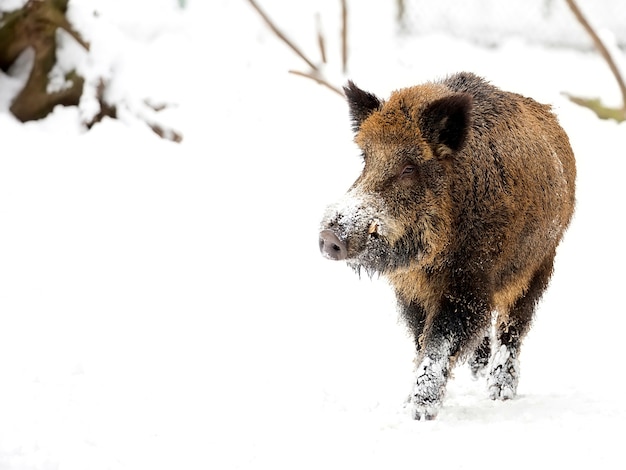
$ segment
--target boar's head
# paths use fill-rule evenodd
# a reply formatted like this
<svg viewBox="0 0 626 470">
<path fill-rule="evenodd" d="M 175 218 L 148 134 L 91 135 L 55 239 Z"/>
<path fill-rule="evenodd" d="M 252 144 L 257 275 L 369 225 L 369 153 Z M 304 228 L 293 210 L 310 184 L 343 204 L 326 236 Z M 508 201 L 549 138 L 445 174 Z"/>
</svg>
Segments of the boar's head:
<svg viewBox="0 0 626 470">
<path fill-rule="evenodd" d="M 431 84 L 395 91 L 386 102 L 350 83 L 344 89 L 349 105 L 356 142 L 362 152 L 364 166 L 361 174 L 342 199 L 328 208 L 322 222 L 319 240 L 320 250 L 326 258 L 345 261 L 359 272 L 362 267 L 369 273 L 387 274 L 399 270 L 435 263 L 450 241 L 453 205 L 450 188 L 454 155 L 462 150 L 470 129 L 471 96 L 463 93 L 452 93 L 441 85 Z"/>
</svg>

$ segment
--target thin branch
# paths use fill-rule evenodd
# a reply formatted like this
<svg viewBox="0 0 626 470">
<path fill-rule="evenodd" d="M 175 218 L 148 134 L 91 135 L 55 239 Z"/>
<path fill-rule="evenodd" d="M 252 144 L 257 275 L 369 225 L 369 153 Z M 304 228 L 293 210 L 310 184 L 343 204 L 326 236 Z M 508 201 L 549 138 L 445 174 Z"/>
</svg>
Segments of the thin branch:
<svg viewBox="0 0 626 470">
<path fill-rule="evenodd" d="M 322 30 L 320 13 L 316 13 L 316 17 L 317 39 L 321 57 L 322 63 L 325 64 L 327 63 L 326 50 L 325 43 L 325 39 Z"/>
<path fill-rule="evenodd" d="M 396 21 L 400 28 L 400 31 L 404 32 L 406 28 L 406 9 L 405 0 L 397 0 L 396 3 L 397 10 L 396 15 Z"/>
<path fill-rule="evenodd" d="M 295 53 L 309 65 L 311 71 L 305 72 L 290 70 L 289 73 L 313 80 L 317 83 L 326 87 L 342 97 L 345 97 L 343 91 L 339 88 L 331 84 L 326 78 L 319 67 L 312 62 L 297 46 L 286 37 L 254 0 L 247 0 L 251 5 L 263 19 L 269 28 Z M 344 73 L 347 68 L 347 7 L 346 0 L 342 0 L 342 57 Z M 326 54 L 325 39 L 322 30 L 321 23 L 321 19 L 318 14 L 316 17 L 317 25 L 317 38 L 321 56 L 324 64 L 326 63 Z"/>
<path fill-rule="evenodd" d="M 50 19 L 52 23 L 66 31 L 77 42 L 87 51 L 90 52 L 90 47 L 89 43 L 85 41 L 82 37 L 72 26 L 68 20 L 65 15 L 55 10 L 49 13 L 51 17 Z"/>
<path fill-rule="evenodd" d="M 291 48 L 293 52 L 305 61 L 314 71 L 318 71 L 318 67 L 281 31 L 278 28 L 273 22 L 254 0 L 248 0 L 251 6 L 256 10 L 266 23 L 271 30 L 289 47 Z"/>
<path fill-rule="evenodd" d="M 616 64 L 608 50 L 593 28 L 587 20 L 574 0 L 566 0 L 566 2 L 579 22 L 591 37 L 596 48 L 607 63 L 617 82 L 621 92 L 623 101 L 623 111 L 626 112 L 626 84 Z"/>
<path fill-rule="evenodd" d="M 87 51 L 90 51 L 90 46 L 72 26 L 66 17 L 65 12 L 57 9 L 53 3 L 52 8 L 44 9 L 47 6 L 42 3 L 35 3 L 31 1 L 25 6 L 30 9 L 29 14 L 33 14 L 33 12 L 41 12 L 41 18 L 58 28 L 65 30 L 70 35 Z"/>
<path fill-rule="evenodd" d="M 571 101 L 576 104 L 587 108 L 594 112 L 600 119 L 612 119 L 619 123 L 626 121 L 626 114 L 623 109 L 615 108 L 604 105 L 599 98 L 590 98 L 580 97 L 566 93 L 561 93 Z"/>
<path fill-rule="evenodd" d="M 342 71 L 345 75 L 347 73 L 348 53 L 348 43 L 347 39 L 348 35 L 348 17 L 347 0 L 341 0 L 342 22 L 341 36 L 342 44 Z"/>
<path fill-rule="evenodd" d="M 85 50 L 89 52 L 90 50 L 90 44 L 84 40 L 80 34 L 69 25 L 68 21 L 66 25 L 61 25 L 62 29 L 64 29 L 70 36 L 74 38 L 74 40 L 80 44 Z"/>
<path fill-rule="evenodd" d="M 316 82 L 321 85 L 325 86 L 334 92 L 338 94 L 343 97 L 345 96 L 343 92 L 338 88 L 328 82 L 324 79 L 317 76 L 315 72 L 311 73 L 297 71 L 295 70 L 289 70 L 289 73 L 303 77 L 308 78 Z"/>
</svg>

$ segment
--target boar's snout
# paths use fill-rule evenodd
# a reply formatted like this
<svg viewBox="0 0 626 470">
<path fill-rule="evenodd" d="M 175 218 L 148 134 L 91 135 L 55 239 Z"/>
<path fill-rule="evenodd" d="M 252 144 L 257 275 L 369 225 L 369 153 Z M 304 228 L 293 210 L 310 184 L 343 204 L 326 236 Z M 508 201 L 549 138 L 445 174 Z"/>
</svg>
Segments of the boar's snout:
<svg viewBox="0 0 626 470">
<path fill-rule="evenodd" d="M 328 229 L 320 231 L 319 242 L 320 252 L 327 258 L 333 260 L 345 260 L 347 257 L 347 244 L 339 238 L 336 233 Z"/>
</svg>

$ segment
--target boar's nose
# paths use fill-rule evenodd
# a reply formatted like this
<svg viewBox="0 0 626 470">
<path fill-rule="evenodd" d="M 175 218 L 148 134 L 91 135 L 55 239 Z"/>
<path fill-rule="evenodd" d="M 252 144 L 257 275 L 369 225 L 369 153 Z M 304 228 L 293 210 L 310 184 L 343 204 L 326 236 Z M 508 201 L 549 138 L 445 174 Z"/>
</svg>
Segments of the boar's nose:
<svg viewBox="0 0 626 470">
<path fill-rule="evenodd" d="M 332 230 L 326 229 L 320 232 L 319 242 L 320 252 L 327 258 L 333 260 L 345 260 L 347 257 L 347 246 Z"/>
</svg>

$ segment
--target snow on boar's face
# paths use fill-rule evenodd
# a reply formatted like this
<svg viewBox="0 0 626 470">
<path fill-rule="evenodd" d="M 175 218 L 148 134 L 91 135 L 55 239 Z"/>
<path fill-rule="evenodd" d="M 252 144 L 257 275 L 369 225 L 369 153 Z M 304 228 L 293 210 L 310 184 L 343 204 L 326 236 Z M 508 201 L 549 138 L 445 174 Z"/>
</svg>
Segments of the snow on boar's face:
<svg viewBox="0 0 626 470">
<path fill-rule="evenodd" d="M 386 274 L 399 270 L 432 263 L 448 243 L 451 219 L 451 200 L 447 186 L 452 156 L 463 147 L 469 125 L 469 112 L 473 101 L 468 94 L 453 93 L 436 84 L 423 85 L 394 92 L 387 102 L 349 82 L 344 89 L 349 105 L 355 133 L 355 141 L 362 151 L 364 166 L 362 173 L 339 203 L 329 206 L 322 221 L 319 242 L 320 250 L 325 257 L 334 260 L 345 260 L 359 272 L 362 267 L 370 274 L 377 273 Z"/>
</svg>

